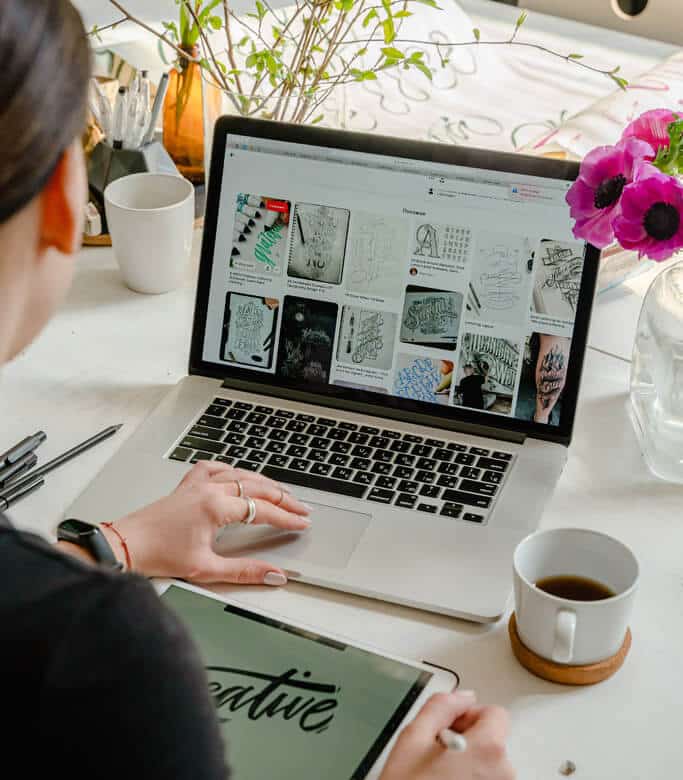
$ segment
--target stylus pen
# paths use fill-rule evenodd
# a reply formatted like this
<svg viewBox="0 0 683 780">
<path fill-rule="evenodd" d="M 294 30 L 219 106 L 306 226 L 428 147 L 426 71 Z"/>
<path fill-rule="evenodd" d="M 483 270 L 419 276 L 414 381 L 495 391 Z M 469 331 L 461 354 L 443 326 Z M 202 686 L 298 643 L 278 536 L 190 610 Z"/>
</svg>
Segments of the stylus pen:
<svg viewBox="0 0 683 780">
<path fill-rule="evenodd" d="M 28 453 L 32 452 L 46 440 L 47 436 L 42 430 L 36 433 L 27 437 L 0 455 L 0 467 L 4 467 L 12 465 L 22 458 Z"/>
<path fill-rule="evenodd" d="M 0 469 L 0 486 L 4 487 L 4 485 L 12 479 L 17 479 L 30 469 L 34 467 L 37 463 L 37 455 L 33 452 L 29 452 L 14 463 L 4 468 Z"/>
<path fill-rule="evenodd" d="M 30 494 L 34 492 L 44 485 L 44 479 L 38 478 L 26 484 L 22 483 L 13 490 L 9 492 L 6 496 L 0 497 L 0 510 L 4 511 L 8 509 L 13 505 Z"/>
<path fill-rule="evenodd" d="M 46 463 L 41 467 L 30 472 L 20 481 L 10 480 L 8 485 L 0 494 L 0 500 L 7 498 L 8 493 L 12 493 L 26 485 L 50 472 L 118 432 L 123 424 L 119 425 L 111 426 L 86 440 Z"/>
<path fill-rule="evenodd" d="M 438 740 L 444 748 L 460 752 L 466 751 L 467 746 L 467 741 L 464 735 L 461 734 L 450 729 L 442 729 L 438 735 Z"/>
</svg>

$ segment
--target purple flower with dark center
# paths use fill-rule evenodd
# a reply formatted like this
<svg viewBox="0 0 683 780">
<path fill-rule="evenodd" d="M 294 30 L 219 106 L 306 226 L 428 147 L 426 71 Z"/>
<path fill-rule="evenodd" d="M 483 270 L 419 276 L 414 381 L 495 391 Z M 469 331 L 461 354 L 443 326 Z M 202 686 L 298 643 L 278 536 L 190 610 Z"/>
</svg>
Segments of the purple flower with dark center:
<svg viewBox="0 0 683 780">
<path fill-rule="evenodd" d="M 670 138 L 668 130 L 670 124 L 676 120 L 679 116 L 668 109 L 656 109 L 645 112 L 627 126 L 622 135 L 622 139 L 634 137 L 647 142 L 653 149 L 655 153 L 662 147 L 670 147 Z"/>
<path fill-rule="evenodd" d="M 654 158 L 654 151 L 649 144 L 635 138 L 621 140 L 616 146 L 601 146 L 591 151 L 582 161 L 579 177 L 567 193 L 566 200 L 570 207 L 571 216 L 575 221 L 573 231 L 576 238 L 587 240 L 596 247 L 604 248 L 614 241 L 613 218 L 618 215 L 623 189 L 633 181 L 634 171 L 643 160 Z"/>
<path fill-rule="evenodd" d="M 644 163 L 636 173 L 635 181 L 623 190 L 621 202 L 621 212 L 614 221 L 614 230 L 617 239 L 625 249 L 637 250 L 641 256 L 646 256 L 657 261 L 666 260 L 683 247 L 683 187 L 676 178 L 663 174 L 651 164 Z"/>
</svg>

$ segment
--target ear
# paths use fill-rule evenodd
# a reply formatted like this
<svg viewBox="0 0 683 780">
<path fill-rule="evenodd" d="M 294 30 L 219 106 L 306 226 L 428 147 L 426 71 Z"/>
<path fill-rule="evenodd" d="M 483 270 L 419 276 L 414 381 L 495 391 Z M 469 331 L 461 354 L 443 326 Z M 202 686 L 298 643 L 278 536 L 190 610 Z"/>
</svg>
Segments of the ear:
<svg viewBox="0 0 683 780">
<path fill-rule="evenodd" d="M 40 245 L 42 250 L 54 249 L 63 254 L 70 255 L 79 250 L 82 233 L 84 214 L 84 190 L 83 155 L 80 143 L 76 142 L 65 151 L 41 195 Z"/>
</svg>

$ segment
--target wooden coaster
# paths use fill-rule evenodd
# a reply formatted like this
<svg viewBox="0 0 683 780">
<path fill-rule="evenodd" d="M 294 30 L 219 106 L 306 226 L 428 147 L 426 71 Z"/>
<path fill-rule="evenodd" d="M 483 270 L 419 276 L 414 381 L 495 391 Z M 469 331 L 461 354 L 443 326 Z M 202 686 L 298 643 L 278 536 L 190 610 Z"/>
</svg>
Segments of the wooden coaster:
<svg viewBox="0 0 683 780">
<path fill-rule="evenodd" d="M 626 633 L 623 644 L 617 653 L 612 657 L 596 663 L 580 666 L 568 666 L 555 663 L 539 656 L 524 645 L 518 634 L 515 614 L 513 611 L 508 624 L 508 629 L 513 651 L 520 664 L 535 675 L 548 681 L 568 685 L 591 685 L 606 680 L 621 668 L 631 646 L 632 637 L 630 627 Z"/>
</svg>

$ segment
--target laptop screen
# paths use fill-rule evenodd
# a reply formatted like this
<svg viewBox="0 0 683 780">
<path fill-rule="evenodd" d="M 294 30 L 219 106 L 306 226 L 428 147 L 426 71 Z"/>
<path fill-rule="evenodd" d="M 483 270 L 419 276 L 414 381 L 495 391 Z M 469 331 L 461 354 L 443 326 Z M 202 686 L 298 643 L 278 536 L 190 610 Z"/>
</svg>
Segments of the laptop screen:
<svg viewBox="0 0 683 780">
<path fill-rule="evenodd" d="M 440 416 L 502 418 L 558 427 L 560 423 L 587 247 L 573 238 L 565 196 L 572 181 L 266 138 L 228 133 L 225 146 L 201 355 L 204 362 L 224 368 L 225 375 L 326 396 L 352 397 L 368 403 L 423 411 Z"/>
</svg>

